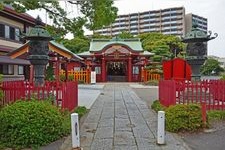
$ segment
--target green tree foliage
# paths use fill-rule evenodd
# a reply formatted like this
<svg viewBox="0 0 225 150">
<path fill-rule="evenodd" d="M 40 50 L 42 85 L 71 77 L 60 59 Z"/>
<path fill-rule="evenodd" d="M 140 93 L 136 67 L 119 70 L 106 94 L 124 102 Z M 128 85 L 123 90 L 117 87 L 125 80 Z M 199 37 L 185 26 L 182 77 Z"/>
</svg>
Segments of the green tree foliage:
<svg viewBox="0 0 225 150">
<path fill-rule="evenodd" d="M 75 38 L 70 40 L 66 40 L 66 38 L 63 42 L 64 46 L 70 50 L 74 53 L 77 53 L 75 54 L 80 53 L 86 51 L 90 50 L 89 49 L 89 46 L 90 40 L 86 38 L 81 38 L 77 37 Z"/>
<path fill-rule="evenodd" d="M 205 63 L 201 68 L 201 73 L 204 75 L 218 75 L 225 70 L 221 67 L 220 66 L 219 62 L 215 59 L 211 58 L 210 58 L 208 59 L 207 59 Z"/>
<path fill-rule="evenodd" d="M 143 48 L 148 51 L 154 53 L 154 55 L 152 58 L 152 62 L 150 65 L 146 66 L 146 69 L 150 69 L 154 71 L 156 73 L 162 73 L 162 66 L 161 64 L 163 60 L 167 60 L 172 58 L 176 56 L 179 57 L 183 56 L 183 50 L 185 45 L 181 42 L 180 38 L 170 35 L 164 35 L 160 33 L 143 33 L 145 34 L 140 34 L 138 37 L 141 39 Z"/>
<path fill-rule="evenodd" d="M 118 9 L 117 8 L 112 6 L 114 2 L 111 0 L 96 0 L 92 1 L 79 1 L 79 5 L 81 6 L 81 10 L 80 10 L 85 16 L 87 20 L 87 22 L 86 27 L 91 30 L 94 30 L 102 27 L 103 26 L 107 26 L 111 24 L 116 18 Z"/>
<path fill-rule="evenodd" d="M 142 43 L 144 49 L 150 51 L 158 54 L 155 54 L 163 57 L 171 57 L 176 55 L 176 56 L 182 51 L 183 51 L 185 45 L 181 42 L 180 38 L 177 37 L 172 35 L 164 35 L 160 33 L 143 33 L 145 34 L 140 34 L 138 37 L 141 39 Z"/>
<path fill-rule="evenodd" d="M 134 37 L 130 32 L 126 32 L 124 31 L 118 35 L 119 38 L 124 39 L 134 38 Z"/>
<path fill-rule="evenodd" d="M 23 13 L 30 10 L 40 9 L 41 10 L 45 10 L 48 14 L 49 18 L 53 20 L 53 26 L 55 29 L 59 29 L 57 34 L 60 35 L 65 35 L 64 32 L 69 33 L 67 32 L 71 32 L 74 36 L 83 36 L 84 30 L 83 32 L 83 28 L 85 25 L 88 29 L 93 30 L 106 26 L 110 24 L 114 21 L 117 16 L 117 11 L 119 10 L 115 7 L 113 5 L 114 2 L 110 0 L 106 0 L 86 1 L 70 1 L 66 2 L 68 6 L 69 5 L 72 5 L 76 7 L 80 15 L 77 17 L 73 17 L 75 16 L 69 18 L 67 10 L 61 6 L 59 1 L 39 1 L 35 0 L 23 1 L 9 1 L 5 0 L 0 3 L 1 7 L 6 4 L 12 5 L 13 9 L 14 7 L 16 11 Z M 64 33 L 59 33 L 62 31 Z"/>
</svg>

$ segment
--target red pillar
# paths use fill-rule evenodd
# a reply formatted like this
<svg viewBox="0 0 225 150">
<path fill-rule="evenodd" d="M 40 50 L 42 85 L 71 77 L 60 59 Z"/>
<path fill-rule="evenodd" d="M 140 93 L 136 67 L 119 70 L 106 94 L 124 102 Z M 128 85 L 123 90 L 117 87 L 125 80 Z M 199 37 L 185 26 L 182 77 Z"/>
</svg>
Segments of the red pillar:
<svg viewBox="0 0 225 150">
<path fill-rule="evenodd" d="M 128 82 L 131 82 L 132 80 L 132 60 L 131 62 L 132 58 L 130 56 L 128 59 Z"/>
<path fill-rule="evenodd" d="M 102 61 L 102 73 L 101 71 L 102 77 L 102 82 L 105 82 L 106 80 L 106 67 L 105 58 L 103 56 Z"/>
<path fill-rule="evenodd" d="M 66 68 L 65 73 L 66 81 L 68 81 L 68 64 L 67 66 L 68 62 L 66 60 L 65 66 L 65 70 Z"/>
<path fill-rule="evenodd" d="M 34 70 L 33 65 L 30 65 L 30 69 L 29 82 L 32 83 L 33 83 L 34 75 Z"/>
</svg>

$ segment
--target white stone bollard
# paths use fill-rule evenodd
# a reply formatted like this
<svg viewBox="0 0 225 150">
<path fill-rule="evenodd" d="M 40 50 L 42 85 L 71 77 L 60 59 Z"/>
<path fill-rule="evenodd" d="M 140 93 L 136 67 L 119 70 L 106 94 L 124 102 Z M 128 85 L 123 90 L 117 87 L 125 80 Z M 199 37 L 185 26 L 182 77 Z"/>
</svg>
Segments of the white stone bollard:
<svg viewBox="0 0 225 150">
<path fill-rule="evenodd" d="M 72 115 L 71 113 L 71 122 L 72 136 L 72 148 L 80 148 L 80 144 L 79 131 L 79 126 L 78 115 L 77 113 L 73 113 Z"/>
<path fill-rule="evenodd" d="M 158 123 L 157 138 L 157 144 L 165 144 L 165 112 L 163 111 L 158 111 Z"/>
</svg>

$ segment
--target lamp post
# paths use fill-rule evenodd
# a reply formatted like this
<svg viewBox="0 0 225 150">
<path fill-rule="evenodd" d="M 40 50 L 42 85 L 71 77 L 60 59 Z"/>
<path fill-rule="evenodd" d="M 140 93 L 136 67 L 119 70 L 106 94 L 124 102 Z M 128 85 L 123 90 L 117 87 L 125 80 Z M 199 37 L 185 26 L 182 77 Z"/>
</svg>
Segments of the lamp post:
<svg viewBox="0 0 225 150">
<path fill-rule="evenodd" d="M 186 52 L 187 54 L 186 59 L 190 66 L 191 66 L 192 72 L 192 80 L 197 81 L 199 81 L 201 77 L 200 72 L 200 68 L 204 63 L 207 58 L 207 41 L 214 39 L 219 35 L 216 32 L 213 37 L 212 35 L 211 37 L 212 32 L 210 30 L 208 34 L 202 31 L 197 28 L 198 27 L 196 23 L 194 21 L 192 28 L 193 29 L 182 38 L 182 42 L 187 43 Z"/>
<path fill-rule="evenodd" d="M 24 35 L 24 39 L 29 40 L 29 52 L 28 58 L 30 61 L 30 62 L 34 67 L 34 78 L 35 86 L 41 86 L 44 84 L 44 80 L 45 74 L 44 76 L 45 70 L 45 68 L 48 63 L 49 59 L 48 52 L 49 54 L 48 42 L 53 39 L 52 38 L 48 32 L 48 31 L 44 29 L 41 25 L 42 22 L 39 16 L 36 19 L 36 24 L 34 28 L 31 28 L 30 32 L 29 33 Z"/>
</svg>

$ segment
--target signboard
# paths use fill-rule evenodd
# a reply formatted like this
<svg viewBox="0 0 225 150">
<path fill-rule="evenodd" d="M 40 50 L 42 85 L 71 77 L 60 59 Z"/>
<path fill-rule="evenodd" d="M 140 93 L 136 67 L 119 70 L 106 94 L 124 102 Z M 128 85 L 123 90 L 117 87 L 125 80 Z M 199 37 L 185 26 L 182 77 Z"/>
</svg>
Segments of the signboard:
<svg viewBox="0 0 225 150">
<path fill-rule="evenodd" d="M 91 84 L 95 84 L 96 82 L 96 72 L 95 71 L 91 71 Z"/>
</svg>

